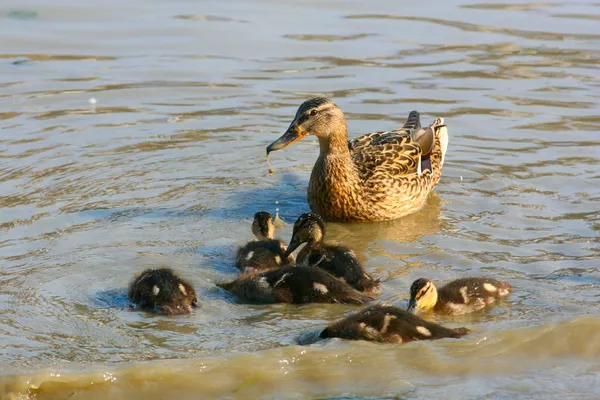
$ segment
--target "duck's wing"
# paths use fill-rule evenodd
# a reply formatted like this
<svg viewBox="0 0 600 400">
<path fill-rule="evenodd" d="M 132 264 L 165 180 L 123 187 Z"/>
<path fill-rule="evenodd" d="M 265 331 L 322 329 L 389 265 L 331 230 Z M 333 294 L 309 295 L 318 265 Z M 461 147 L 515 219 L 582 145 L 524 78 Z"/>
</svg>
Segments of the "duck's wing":
<svg viewBox="0 0 600 400">
<path fill-rule="evenodd" d="M 404 136 L 410 133 L 411 130 L 416 130 L 421 128 L 420 115 L 417 111 L 411 111 L 405 123 L 401 129 L 383 132 L 375 132 L 363 135 L 358 137 L 353 140 L 349 141 L 349 149 L 351 153 L 358 152 L 374 145 L 397 143 Z"/>
<path fill-rule="evenodd" d="M 403 129 L 419 129 L 421 128 L 420 115 L 416 110 L 414 110 L 409 113 L 407 120 L 403 126 Z"/>
<path fill-rule="evenodd" d="M 437 149 L 440 142 L 437 132 L 443 125 L 443 119 L 436 120 L 430 127 L 421 128 L 419 113 L 412 110 L 403 128 L 386 132 L 378 132 L 365 135 L 358 138 L 349 143 L 350 152 L 353 160 L 363 180 L 367 181 L 377 175 L 380 179 L 395 178 L 410 174 L 419 174 L 425 170 L 432 171 L 431 157 L 440 158 L 445 149 Z"/>
<path fill-rule="evenodd" d="M 355 151 L 351 152 L 351 156 L 363 180 L 368 180 L 373 176 L 382 174 L 393 176 L 400 176 L 419 172 L 419 163 L 423 153 L 420 145 L 413 139 L 412 132 L 401 129 L 392 131 L 378 133 L 377 137 L 371 139 L 369 144 L 358 147 Z"/>
</svg>

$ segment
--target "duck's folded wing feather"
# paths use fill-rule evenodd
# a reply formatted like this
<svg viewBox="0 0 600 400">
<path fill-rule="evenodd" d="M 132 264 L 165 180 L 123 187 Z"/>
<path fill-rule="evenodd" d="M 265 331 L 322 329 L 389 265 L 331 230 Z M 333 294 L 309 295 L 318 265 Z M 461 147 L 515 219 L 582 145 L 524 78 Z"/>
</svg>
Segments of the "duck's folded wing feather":
<svg viewBox="0 0 600 400">
<path fill-rule="evenodd" d="M 349 142 L 349 149 L 351 153 L 359 152 L 374 146 L 390 144 L 398 144 L 403 142 L 406 137 L 410 136 L 411 131 L 406 129 L 399 129 L 395 130 L 382 132 L 374 132 L 360 136 Z"/>
<path fill-rule="evenodd" d="M 394 130 L 386 135 L 371 141 L 370 145 L 361 146 L 351 153 L 352 158 L 362 178 L 366 181 L 376 175 L 383 174 L 398 177 L 417 172 L 420 158 L 423 153 L 419 144 L 413 141 L 411 135 L 407 133 L 399 134 L 393 134 Z"/>
</svg>

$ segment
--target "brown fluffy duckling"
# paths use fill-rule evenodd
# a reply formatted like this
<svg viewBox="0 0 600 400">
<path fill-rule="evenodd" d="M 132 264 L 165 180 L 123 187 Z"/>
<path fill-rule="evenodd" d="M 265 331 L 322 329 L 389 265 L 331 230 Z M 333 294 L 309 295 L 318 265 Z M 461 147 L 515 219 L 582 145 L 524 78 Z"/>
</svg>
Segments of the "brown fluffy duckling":
<svg viewBox="0 0 600 400">
<path fill-rule="evenodd" d="M 449 315 L 459 315 L 471 313 L 481 310 L 499 300 L 508 296 L 511 291 L 511 285 L 506 282 L 490 278 L 482 277 L 470 277 L 455 280 L 438 289 L 431 280 L 424 278 L 417 279 L 411 286 L 410 291 L 410 298 L 408 309 L 416 312 L 433 313 Z"/>
<path fill-rule="evenodd" d="M 252 272 L 283 267 L 295 261 L 293 255 L 286 255 L 287 246 L 284 242 L 278 239 L 274 239 L 274 232 L 275 228 L 271 214 L 267 212 L 257 212 L 254 216 L 252 227 L 252 231 L 258 240 L 251 241 L 238 249 L 236 257 L 236 267 L 243 272 Z"/>
<path fill-rule="evenodd" d="M 401 343 L 419 340 L 433 340 L 445 338 L 460 338 L 470 331 L 466 328 L 449 329 L 438 324 L 427 321 L 403 309 L 388 305 L 379 304 L 367 308 L 334 322 L 321 332 L 320 338 L 336 338 L 355 340 L 363 340 L 386 343 Z"/>
<path fill-rule="evenodd" d="M 171 315 L 190 313 L 193 307 L 197 307 L 197 299 L 195 291 L 190 284 L 178 276 L 169 268 L 162 268 L 158 269 L 148 269 L 139 274 L 136 274 L 130 284 L 128 294 L 130 301 L 142 308 L 148 309 L 158 313 L 163 313 Z"/>
<path fill-rule="evenodd" d="M 260 273 L 242 275 L 232 282 L 218 284 L 219 287 L 234 293 L 239 297 L 247 301 L 259 303 L 291 303 L 295 304 L 316 303 L 333 303 L 362 304 L 374 299 L 354 289 L 346 283 L 340 280 L 323 270 L 315 267 L 306 267 L 289 266 Z"/>
<path fill-rule="evenodd" d="M 359 291 L 374 294 L 379 292 L 380 280 L 372 278 L 366 273 L 353 251 L 346 247 L 324 243 L 325 233 L 325 226 L 321 217 L 314 213 L 305 213 L 300 216 L 294 225 L 292 238 L 285 254 L 290 256 L 301 244 L 306 243 L 297 255 L 297 265 L 316 266 L 343 280 Z"/>
</svg>

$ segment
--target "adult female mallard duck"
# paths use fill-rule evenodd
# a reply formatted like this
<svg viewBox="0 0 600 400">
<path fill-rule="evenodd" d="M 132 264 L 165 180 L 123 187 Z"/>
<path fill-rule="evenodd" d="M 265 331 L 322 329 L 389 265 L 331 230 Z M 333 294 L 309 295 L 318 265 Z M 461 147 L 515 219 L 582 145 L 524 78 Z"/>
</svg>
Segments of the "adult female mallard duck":
<svg viewBox="0 0 600 400">
<path fill-rule="evenodd" d="M 321 269 L 314 267 L 305 267 L 289 266 L 260 273 L 245 274 L 231 282 L 216 284 L 221 288 L 234 293 L 239 297 L 247 301 L 258 303 L 291 303 L 295 304 L 316 303 L 331 303 L 362 304 L 374 299 L 354 289 L 350 286 Z"/>
<path fill-rule="evenodd" d="M 254 216 L 252 227 L 252 231 L 258 240 L 251 241 L 245 245 L 239 248 L 236 257 L 236 266 L 243 272 L 251 272 L 277 268 L 288 265 L 294 262 L 294 258 L 292 254 L 286 255 L 287 246 L 284 242 L 278 239 L 274 239 L 274 233 L 275 227 L 270 213 L 266 212 L 257 212 Z"/>
<path fill-rule="evenodd" d="M 483 277 L 471 277 L 454 280 L 437 290 L 432 280 L 422 278 L 415 280 L 411 286 L 410 291 L 410 300 L 407 308 L 416 312 L 433 313 L 448 315 L 460 315 L 475 312 L 483 309 L 487 306 L 492 304 L 497 300 L 507 297 L 511 291 L 511 285 L 506 282 L 494 279 Z"/>
<path fill-rule="evenodd" d="M 366 273 L 353 251 L 346 247 L 324 243 L 325 233 L 325 226 L 323 220 L 315 213 L 305 213 L 300 216 L 294 225 L 292 238 L 285 254 L 289 255 L 305 242 L 307 244 L 298 252 L 297 265 L 316 266 L 343 280 L 359 291 L 374 294 L 378 292 L 380 281 L 372 278 Z"/>
<path fill-rule="evenodd" d="M 320 333 L 320 338 L 338 338 L 354 340 L 363 340 L 387 343 L 401 343 L 419 340 L 432 340 L 446 338 L 460 338 L 470 331 L 466 328 L 460 328 L 450 329 L 423 319 L 407 311 L 397 307 L 379 304 L 364 309 L 335 322 L 330 325 Z"/>
<path fill-rule="evenodd" d="M 402 128 L 386 132 L 376 132 L 361 136 L 349 142 L 346 121 L 343 113 L 330 99 L 318 97 L 305 101 L 299 108 L 294 119 L 285 133 L 267 147 L 267 157 L 272 151 L 281 149 L 306 136 L 315 135 L 319 140 L 320 154 L 313 168 L 308 187 L 307 196 L 310 209 L 327 220 L 338 221 L 378 221 L 395 219 L 414 212 L 423 207 L 428 195 L 438 182 L 440 178 L 448 141 L 447 129 L 442 118 L 437 118 L 430 127 L 421 128 L 418 112 L 413 111 Z"/>
<path fill-rule="evenodd" d="M 196 294 L 192 286 L 186 281 L 179 277 L 170 268 L 162 268 L 158 269 L 148 269 L 136 275 L 129 285 L 128 296 L 131 302 L 142 308 L 156 312 L 171 315 L 190 313 L 193 307 L 197 307 L 197 299 Z"/>
</svg>

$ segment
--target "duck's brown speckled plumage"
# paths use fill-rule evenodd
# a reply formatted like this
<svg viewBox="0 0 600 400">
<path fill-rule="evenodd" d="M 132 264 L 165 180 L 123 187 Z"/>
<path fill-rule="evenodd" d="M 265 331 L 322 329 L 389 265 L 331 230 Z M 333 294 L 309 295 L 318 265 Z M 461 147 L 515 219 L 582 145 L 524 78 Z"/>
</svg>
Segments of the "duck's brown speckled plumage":
<svg viewBox="0 0 600 400">
<path fill-rule="evenodd" d="M 328 220 L 341 221 L 375 221 L 395 219 L 419 210 L 425 203 L 428 195 L 439 181 L 447 145 L 447 131 L 443 119 L 439 117 L 429 128 L 421 128 L 417 111 L 412 111 L 406 123 L 401 129 L 364 135 L 348 142 L 346 122 L 343 113 L 334 103 L 325 98 L 315 98 L 307 101 L 301 105 L 288 131 L 279 139 L 268 147 L 268 151 L 280 149 L 301 138 L 311 134 L 318 137 L 320 145 L 320 154 L 314 166 L 309 183 L 307 197 L 312 210 Z"/>
</svg>

